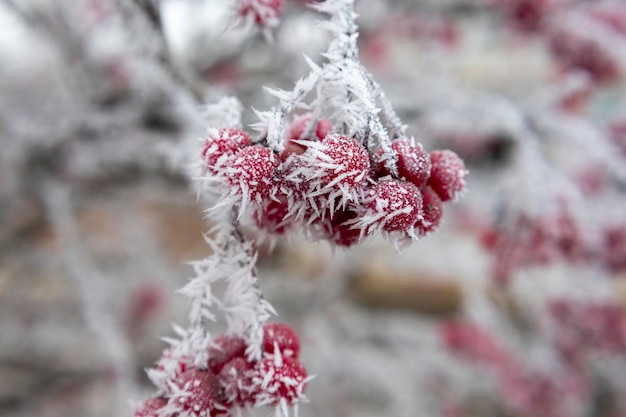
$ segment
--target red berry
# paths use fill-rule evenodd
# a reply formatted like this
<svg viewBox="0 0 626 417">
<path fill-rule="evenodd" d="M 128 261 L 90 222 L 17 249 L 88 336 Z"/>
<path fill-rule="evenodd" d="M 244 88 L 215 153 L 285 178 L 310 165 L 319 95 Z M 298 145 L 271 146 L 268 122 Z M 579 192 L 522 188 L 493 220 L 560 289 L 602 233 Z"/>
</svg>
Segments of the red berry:
<svg viewBox="0 0 626 417">
<path fill-rule="evenodd" d="M 594 23 L 590 15 L 573 12 L 569 15 L 564 14 L 563 19 L 558 20 L 556 25 L 547 32 L 549 45 L 553 53 L 565 69 L 584 71 L 597 83 L 604 84 L 619 80 L 622 75 L 623 67 L 614 50 L 601 37 L 597 36 L 597 31 L 592 30 L 582 31 L 578 29 L 581 23 L 593 27 Z"/>
<path fill-rule="evenodd" d="M 392 142 L 391 146 L 392 150 L 396 152 L 398 158 L 397 162 L 397 166 L 399 177 L 408 181 L 419 187 L 426 183 L 431 173 L 431 161 L 430 156 L 421 144 L 414 145 L 412 141 L 406 138 L 402 138 Z M 390 175 L 386 167 L 382 163 L 381 168 L 381 175 Z"/>
<path fill-rule="evenodd" d="M 306 386 L 307 371 L 299 361 L 288 358 L 284 358 L 281 364 L 274 360 L 276 359 L 264 358 L 258 365 L 258 375 L 256 378 L 260 385 L 259 392 L 257 396 L 257 405 L 278 405 L 282 398 L 289 405 L 293 405 L 303 397 Z"/>
<path fill-rule="evenodd" d="M 224 399 L 223 390 L 216 376 L 212 372 L 198 369 L 190 369 L 179 377 L 176 381 L 178 388 L 186 394 L 170 398 L 170 402 L 174 401 L 174 404 L 194 417 L 214 416 L 221 413 L 224 409 L 223 403 Z"/>
<path fill-rule="evenodd" d="M 281 154 L 281 158 L 284 160 L 291 154 L 301 155 L 306 151 L 307 146 L 301 143 L 293 142 L 296 140 L 321 140 L 325 138 L 332 129 L 332 124 L 328 120 L 323 118 L 318 121 L 312 133 L 314 133 L 313 137 L 309 137 L 312 135 L 303 136 L 312 121 L 312 115 L 309 113 L 297 117 L 291 124 L 287 137 L 287 142 L 284 150 Z"/>
<path fill-rule="evenodd" d="M 449 321 L 443 323 L 439 329 L 441 339 L 447 349 L 470 360 L 502 368 L 506 368 L 509 360 L 506 350 L 493 338 L 491 334 L 474 324 L 466 321 Z"/>
<path fill-rule="evenodd" d="M 289 205 L 287 201 L 282 201 L 269 200 L 266 204 L 259 208 L 259 212 L 255 218 L 258 227 L 272 233 L 283 234 L 289 227 L 292 223 L 284 218 L 289 214 Z"/>
<path fill-rule="evenodd" d="M 276 346 L 277 346 L 282 356 L 297 359 L 300 351 L 300 344 L 299 337 L 293 329 L 284 323 L 268 323 L 263 326 L 264 333 L 263 342 L 264 351 L 267 353 L 273 354 Z"/>
<path fill-rule="evenodd" d="M 352 222 L 360 216 L 355 211 L 348 209 L 335 212 L 331 219 L 328 215 L 325 224 L 327 238 L 337 245 L 345 247 L 349 247 L 359 242 L 361 237 L 361 229 L 355 226 Z"/>
<path fill-rule="evenodd" d="M 401 231 L 409 229 L 422 216 L 422 198 L 418 189 L 410 183 L 394 179 L 389 179 L 380 181 L 370 188 L 366 197 L 365 207 L 367 208 L 367 216 L 372 218 L 372 223 L 382 225 L 382 230 L 390 232 L 395 231 Z"/>
<path fill-rule="evenodd" d="M 312 120 L 312 114 L 306 114 L 298 117 L 293 121 L 288 134 L 288 139 L 316 139 L 310 137 L 302 137 Z M 323 140 L 332 129 L 332 125 L 331 122 L 324 118 L 320 118 L 317 123 L 314 130 L 315 136 L 317 140 Z"/>
<path fill-rule="evenodd" d="M 423 204 L 423 217 L 416 222 L 414 226 L 420 235 L 425 235 L 430 233 L 437 229 L 443 215 L 443 203 L 439 197 L 432 188 L 427 186 L 421 189 Z"/>
<path fill-rule="evenodd" d="M 254 364 L 249 362 L 243 358 L 235 358 L 224 365 L 219 375 L 219 380 L 224 391 L 224 396 L 228 405 L 235 404 L 241 407 L 254 404 L 256 395 L 258 391 L 258 383 L 254 383 Z"/>
<path fill-rule="evenodd" d="M 144 402 L 135 410 L 134 417 L 160 417 L 163 415 L 158 412 L 168 403 L 166 399 L 158 397 L 154 397 L 148 399 Z"/>
<path fill-rule="evenodd" d="M 378 148 L 375 152 L 371 154 L 370 165 L 371 163 L 369 174 L 370 178 L 377 179 L 384 176 L 391 175 L 388 171 L 384 166 L 385 161 L 383 159 L 384 155 L 384 151 L 382 148 Z"/>
<path fill-rule="evenodd" d="M 230 165 L 227 169 L 226 174 L 230 185 L 236 189 L 238 194 L 243 195 L 245 199 L 260 201 L 269 199 L 277 189 L 275 177 L 275 172 L 279 166 L 279 162 L 271 150 L 260 146 L 251 146 L 242 149 L 235 155 Z"/>
<path fill-rule="evenodd" d="M 283 174 L 281 180 L 283 191 L 289 198 L 289 196 L 298 200 L 303 200 L 310 191 L 312 180 L 310 175 L 312 171 L 311 164 L 302 158 L 298 157 L 291 157 L 284 162 L 281 167 Z"/>
<path fill-rule="evenodd" d="M 206 167 L 210 172 L 215 174 L 222 167 L 226 166 L 231 157 L 241 148 L 251 145 L 250 139 L 247 133 L 243 130 L 239 128 L 223 128 L 219 130 L 218 136 L 210 136 L 205 142 L 202 152 Z"/>
<path fill-rule="evenodd" d="M 320 168 L 321 172 L 320 178 L 322 182 L 322 187 L 329 188 L 335 188 L 344 187 L 353 191 L 364 183 L 369 172 L 370 166 L 369 155 L 366 149 L 358 142 L 354 139 L 338 135 L 329 135 L 321 142 L 324 148 L 315 151 L 310 159 L 312 159 L 316 168 Z"/>
<path fill-rule="evenodd" d="M 510 17 L 518 30 L 525 32 L 535 32 L 541 30 L 550 11 L 549 9 L 553 1 L 549 0 L 517 0 L 510 3 Z"/>
<path fill-rule="evenodd" d="M 242 338 L 237 336 L 221 335 L 215 338 L 208 351 L 209 354 L 208 365 L 209 370 L 216 374 L 220 372 L 226 363 L 236 358 L 244 358 L 246 353 L 247 345 L 246 341 Z"/>
<path fill-rule="evenodd" d="M 188 359 L 186 355 L 180 356 L 175 358 L 174 353 L 172 349 L 166 349 L 157 363 L 156 369 L 163 374 L 164 382 L 168 383 L 188 370 Z"/>
<path fill-rule="evenodd" d="M 448 150 L 433 151 L 430 155 L 432 164 L 431 175 L 427 184 L 436 192 L 443 202 L 449 201 L 454 199 L 465 189 L 465 180 L 467 173 L 464 163 L 458 155 L 452 151 Z"/>
</svg>

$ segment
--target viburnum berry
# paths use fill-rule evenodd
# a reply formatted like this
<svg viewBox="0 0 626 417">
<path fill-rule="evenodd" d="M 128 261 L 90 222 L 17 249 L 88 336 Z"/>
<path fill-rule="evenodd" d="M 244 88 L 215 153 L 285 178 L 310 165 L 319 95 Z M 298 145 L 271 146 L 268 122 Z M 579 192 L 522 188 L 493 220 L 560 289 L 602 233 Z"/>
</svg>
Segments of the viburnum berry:
<svg viewBox="0 0 626 417">
<path fill-rule="evenodd" d="M 283 162 L 280 169 L 282 173 L 281 183 L 280 184 L 284 195 L 293 200 L 303 200 L 309 192 L 311 187 L 312 181 L 311 175 L 309 175 L 313 169 L 310 163 L 302 158 L 296 156 L 292 156 Z"/>
<path fill-rule="evenodd" d="M 347 138 L 344 136 L 331 134 L 321 141 L 321 148 L 309 148 L 305 154 L 306 157 L 310 152 L 309 158 L 320 171 L 318 177 L 321 180 L 323 188 L 344 187 L 349 190 L 353 190 L 361 186 L 365 181 L 370 168 L 369 155 L 367 151 L 359 142 L 352 138 Z"/>
<path fill-rule="evenodd" d="M 174 354 L 172 349 L 166 349 L 157 363 L 156 369 L 160 372 L 164 373 L 166 380 L 174 379 L 186 372 L 189 367 L 188 362 L 187 356 L 183 356 L 178 358 L 174 358 Z"/>
<path fill-rule="evenodd" d="M 443 214 L 443 203 L 435 191 L 427 186 L 421 189 L 422 200 L 423 204 L 422 218 L 418 219 L 414 226 L 420 235 L 425 235 L 430 233 L 437 229 L 441 221 Z"/>
<path fill-rule="evenodd" d="M 564 381 L 559 381 L 552 375 L 546 374 L 533 370 L 529 371 L 525 369 L 512 369 L 511 371 L 503 373 L 499 388 L 501 396 L 506 408 L 510 409 L 513 415 L 530 415 L 553 416 L 562 415 L 566 414 L 563 409 L 564 401 Z"/>
<path fill-rule="evenodd" d="M 552 0 L 497 0 L 494 4 L 504 6 L 507 10 L 508 14 L 515 28 L 523 32 L 535 32 L 541 30 L 550 11 L 550 7 L 556 2 Z"/>
<path fill-rule="evenodd" d="M 258 383 L 254 382 L 255 368 L 254 364 L 243 358 L 235 358 L 224 365 L 219 374 L 218 378 L 223 389 L 225 401 L 227 406 L 235 404 L 241 407 L 248 405 L 253 405 L 255 401 L 255 397 L 258 391 Z"/>
<path fill-rule="evenodd" d="M 610 302 L 582 302 L 577 300 L 561 299 L 555 299 L 550 302 L 549 307 L 550 316 L 555 326 L 555 341 L 558 348 L 566 360 L 574 362 L 580 359 L 585 355 L 592 352 L 618 353 L 626 349 L 626 316 L 622 308 L 618 304 Z"/>
<path fill-rule="evenodd" d="M 307 372 L 303 365 L 298 361 L 290 358 L 284 358 L 280 361 L 275 358 L 265 358 L 260 361 L 257 366 L 258 372 L 257 381 L 260 385 L 257 397 L 257 405 L 277 405 L 283 400 L 289 405 L 293 405 L 303 397 L 306 387 Z"/>
<path fill-rule="evenodd" d="M 215 374 L 206 370 L 194 369 L 190 369 L 177 378 L 175 383 L 183 395 L 176 395 L 171 397 L 169 401 L 174 403 L 177 407 L 188 413 L 187 415 L 195 417 L 215 416 L 222 413 L 225 409 L 223 404 L 224 400 L 224 396 L 223 389 Z"/>
<path fill-rule="evenodd" d="M 455 152 L 448 150 L 437 150 L 430 153 L 431 162 L 432 164 L 431 175 L 428 181 L 428 185 L 436 192 L 443 202 L 449 201 L 455 199 L 464 190 L 465 186 L 467 171 L 463 161 Z"/>
<path fill-rule="evenodd" d="M 552 52 L 566 70 L 577 70 L 586 72 L 596 83 L 605 84 L 621 79 L 623 69 L 620 61 L 616 56 L 614 51 L 595 35 L 596 31 L 581 31 L 577 29 L 580 23 L 576 24 L 570 23 L 549 28 L 547 40 Z M 584 19 L 589 21 L 584 23 L 593 24 L 590 16 L 586 15 L 579 16 L 574 12 L 571 19 Z"/>
<path fill-rule="evenodd" d="M 413 226 L 418 219 L 422 217 L 422 198 L 419 190 L 412 184 L 407 182 L 394 179 L 386 179 L 378 182 L 372 187 L 368 189 L 365 199 L 365 206 L 367 210 L 366 216 L 370 218 L 369 223 L 374 224 L 381 225 L 383 230 L 389 232 L 406 230 Z"/>
<path fill-rule="evenodd" d="M 295 331 L 289 326 L 283 323 L 268 323 L 263 326 L 263 346 L 264 352 L 271 354 L 275 353 L 275 348 L 277 347 L 282 357 L 290 357 L 296 359 L 299 357 L 300 349 L 300 343 L 299 338 Z"/>
<path fill-rule="evenodd" d="M 311 137 L 303 137 L 305 131 L 312 121 L 313 116 L 309 113 L 300 116 L 295 119 L 291 125 L 289 130 L 288 137 L 290 139 L 315 139 L 322 140 L 332 131 L 332 123 L 328 120 L 324 118 L 320 118 L 317 122 L 314 129 L 311 129 L 311 133 L 314 133 L 315 138 Z"/>
<path fill-rule="evenodd" d="M 279 162 L 272 151 L 261 146 L 251 146 L 242 149 L 234 155 L 233 159 L 229 167 L 225 170 L 228 181 L 231 186 L 237 190 L 237 194 L 243 195 L 245 200 L 249 200 L 256 201 L 260 203 L 264 200 L 270 199 L 277 189 L 276 176 L 276 171 L 279 166 Z"/>
<path fill-rule="evenodd" d="M 333 216 L 327 216 L 325 222 L 324 220 L 325 235 L 328 240 L 337 245 L 345 247 L 349 247 L 359 242 L 361 238 L 361 229 L 356 226 L 355 221 L 359 216 L 357 212 L 348 208 L 348 209 L 336 211 Z"/>
<path fill-rule="evenodd" d="M 275 26 L 277 23 L 282 11 L 284 0 L 239 0 L 239 14 L 245 17 L 252 16 L 257 24 L 260 26 Z"/>
<path fill-rule="evenodd" d="M 167 399 L 160 397 L 152 397 L 143 402 L 139 407 L 135 410 L 134 417 L 161 417 L 160 411 L 167 405 Z"/>
<path fill-rule="evenodd" d="M 410 140 L 406 138 L 402 138 L 393 141 L 391 145 L 392 150 L 396 152 L 397 156 L 397 167 L 399 177 L 408 181 L 419 187 L 425 184 L 431 173 L 431 157 L 421 144 L 415 144 Z M 381 166 L 381 175 L 391 175 L 383 163 Z"/>
<path fill-rule="evenodd" d="M 312 122 L 312 115 L 308 113 L 295 118 L 291 125 L 287 137 L 287 142 L 281 156 L 283 160 L 291 154 L 301 155 L 306 151 L 307 147 L 302 142 L 300 143 L 294 142 L 300 140 L 322 140 L 331 132 L 332 128 L 331 122 L 324 118 L 319 119 L 315 126 L 311 126 L 311 131 L 312 135 L 305 135 L 305 132 Z"/>
<path fill-rule="evenodd" d="M 220 167 L 225 166 L 233 155 L 241 148 L 251 145 L 251 141 L 248 134 L 243 129 L 237 128 L 221 128 L 216 136 L 211 136 L 206 139 L 202 152 L 202 156 L 205 163 L 205 167 L 213 174 L 219 171 Z"/>
<path fill-rule="evenodd" d="M 255 216 L 255 220 L 258 227 L 272 233 L 282 234 L 286 232 L 289 227 L 293 223 L 285 219 L 289 213 L 289 205 L 284 196 L 281 201 L 271 200 L 259 208 L 257 215 Z"/>
<path fill-rule="evenodd" d="M 218 374 L 222 369 L 226 363 L 236 358 L 244 358 L 246 353 L 247 345 L 246 341 L 241 337 L 229 335 L 220 335 L 215 338 L 208 350 L 209 357 L 208 362 L 208 367 L 211 372 Z"/>
<path fill-rule="evenodd" d="M 508 356 L 504 348 L 493 338 L 491 334 L 471 322 L 461 321 L 449 321 L 442 324 L 439 329 L 441 339 L 446 348 L 470 360 L 498 367 L 504 366 L 509 360 Z"/>
</svg>

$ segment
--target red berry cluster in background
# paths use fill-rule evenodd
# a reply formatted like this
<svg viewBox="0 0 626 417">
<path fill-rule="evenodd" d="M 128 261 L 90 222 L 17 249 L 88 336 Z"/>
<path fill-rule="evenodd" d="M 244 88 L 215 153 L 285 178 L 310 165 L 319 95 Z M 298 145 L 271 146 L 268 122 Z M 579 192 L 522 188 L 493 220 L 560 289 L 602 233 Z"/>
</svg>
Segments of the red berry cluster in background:
<svg viewBox="0 0 626 417">
<path fill-rule="evenodd" d="M 626 316 L 623 309 L 620 305 L 603 302 L 584 302 L 576 300 L 562 299 L 551 300 L 548 308 L 551 320 L 555 330 L 554 336 L 556 346 L 564 360 L 575 366 L 582 366 L 584 361 L 592 354 L 618 354 L 626 350 Z"/>
<path fill-rule="evenodd" d="M 530 267 L 546 265 L 556 261 L 593 263 L 598 267 L 613 274 L 617 274 L 626 271 L 626 225 L 618 223 L 605 225 L 592 235 L 583 232 L 581 225 L 563 205 L 558 214 L 535 218 L 522 213 L 509 224 L 498 226 L 483 232 L 480 238 L 481 246 L 493 254 L 493 262 L 491 270 L 492 277 L 497 283 L 507 285 L 515 271 Z"/>
<path fill-rule="evenodd" d="M 551 52 L 562 69 L 566 71 L 583 71 L 597 84 L 604 84 L 614 82 L 621 78 L 624 72 L 624 62 L 619 57 L 626 43 L 626 7 L 622 1 L 602 0 L 591 2 L 571 2 L 564 0 L 493 0 L 493 5 L 502 10 L 513 27 L 518 31 L 528 34 L 534 33 L 544 37 Z"/>
<path fill-rule="evenodd" d="M 276 406 L 282 403 L 291 407 L 303 398 L 308 379 L 306 370 L 299 360 L 300 346 L 299 338 L 293 329 L 282 323 L 270 323 L 263 326 L 263 357 L 259 360 L 251 360 L 246 354 L 248 345 L 243 338 L 231 335 L 221 335 L 215 338 L 209 349 L 207 363 L 200 367 L 190 366 L 184 358 L 174 359 L 168 349 L 158 363 L 158 370 L 171 369 L 168 391 L 159 396 L 150 398 L 136 409 L 134 417 L 176 417 L 181 416 L 200 417 L 231 416 L 238 415 L 237 410 L 266 405 Z"/>
<path fill-rule="evenodd" d="M 391 142 L 391 151 L 387 154 L 380 148 L 372 154 L 356 139 L 332 132 L 332 124 L 326 119 L 314 120 L 309 113 L 295 119 L 289 127 L 284 149 L 278 154 L 259 144 L 252 144 L 243 130 L 234 128 L 223 129 L 207 139 L 203 152 L 206 172 L 212 174 L 226 186 L 226 197 L 240 200 L 243 207 L 252 206 L 253 217 L 258 227 L 268 232 L 281 234 L 295 228 L 306 229 L 311 236 L 328 240 L 340 246 L 350 246 L 373 234 L 381 232 L 394 240 L 417 238 L 437 230 L 443 214 L 443 203 L 456 199 L 464 189 L 467 172 L 463 162 L 454 152 L 446 150 L 427 152 L 422 146 L 407 138 L 398 138 Z"/>
<path fill-rule="evenodd" d="M 547 215 L 543 217 L 535 218 L 522 213 L 513 221 L 503 227 L 492 229 L 484 233 L 481 238 L 482 246 L 493 254 L 492 274 L 494 279 L 501 284 L 506 284 L 517 269 L 547 264 L 560 259 L 570 261 L 585 259 L 592 249 L 586 243 L 579 224 L 564 206 L 555 216 Z"/>
<path fill-rule="evenodd" d="M 392 14 L 381 20 L 380 24 L 371 30 L 362 32 L 360 47 L 364 59 L 367 63 L 384 69 L 389 66 L 394 47 L 398 45 L 415 45 L 420 48 L 427 48 L 454 49 L 458 44 L 460 36 L 458 28 L 453 20 L 431 15 L 414 13 L 406 11 L 401 14 Z"/>
<path fill-rule="evenodd" d="M 489 370 L 499 390 L 496 399 L 505 410 L 517 416 L 530 416 L 559 417 L 570 414 L 571 410 L 587 402 L 590 394 L 589 383 L 583 374 L 567 367 L 558 371 L 538 368 L 512 352 L 485 329 L 469 321 L 449 321 L 440 326 L 440 337 L 445 347 L 453 354 L 469 362 Z"/>
</svg>

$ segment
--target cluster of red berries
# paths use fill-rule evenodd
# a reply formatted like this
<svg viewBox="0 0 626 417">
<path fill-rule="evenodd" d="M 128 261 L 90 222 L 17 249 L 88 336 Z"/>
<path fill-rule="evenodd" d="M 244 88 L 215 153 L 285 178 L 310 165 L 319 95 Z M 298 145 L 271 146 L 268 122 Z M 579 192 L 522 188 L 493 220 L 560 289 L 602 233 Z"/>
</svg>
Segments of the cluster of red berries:
<svg viewBox="0 0 626 417">
<path fill-rule="evenodd" d="M 564 70 L 577 70 L 586 72 L 594 82 L 601 84 L 616 81 L 623 75 L 624 67 L 616 51 L 626 40 L 626 7 L 622 1 L 611 1 L 583 2 L 575 4 L 561 0 L 493 0 L 493 4 L 503 11 L 515 29 L 527 33 L 537 33 L 544 37 L 551 51 Z"/>
<path fill-rule="evenodd" d="M 504 408 L 514 416 L 531 416 L 560 417 L 564 415 L 572 415 L 568 411 L 570 407 L 585 403 L 589 394 L 588 385 L 582 376 L 575 372 L 552 373 L 545 370 L 533 369 L 514 355 L 487 331 L 472 323 L 463 321 L 445 322 L 440 328 L 440 336 L 445 347 L 453 353 L 472 363 L 488 369 L 496 379 L 499 392 L 498 398 Z"/>
<path fill-rule="evenodd" d="M 247 355 L 248 345 L 243 338 L 229 335 L 221 335 L 215 338 L 208 352 L 208 360 L 205 366 L 201 367 L 190 366 L 184 359 L 175 362 L 173 374 L 168 384 L 169 391 L 160 396 L 148 399 L 135 410 L 135 417 L 176 417 L 180 416 L 199 417 L 227 417 L 235 414 L 235 410 L 267 405 L 272 406 L 291 406 L 303 399 L 308 379 L 306 370 L 299 360 L 300 344 L 297 334 L 287 325 L 280 323 L 264 324 L 263 357 L 259 360 L 250 360 Z M 171 369 L 172 358 L 170 352 L 166 350 L 156 369 Z"/>
<path fill-rule="evenodd" d="M 581 31 L 579 27 L 572 27 L 564 25 L 551 27 L 548 33 L 548 42 L 551 50 L 565 70 L 580 70 L 585 72 L 596 82 L 601 84 L 613 82 L 619 80 L 622 75 L 623 71 L 620 61 L 610 45 L 605 44 L 603 40 L 593 36 L 594 31 Z M 616 37 L 625 37 L 616 33 Z M 606 24 L 606 31 L 611 31 Z M 624 39 L 619 43 L 624 45 Z M 586 16 L 587 20 L 592 18 Z"/>
<path fill-rule="evenodd" d="M 522 214 L 508 227 L 493 228 L 486 231 L 480 237 L 481 245 L 493 255 L 492 275 L 496 282 L 507 284 L 515 270 L 527 267 L 546 265 L 559 260 L 574 263 L 581 261 L 594 263 L 612 273 L 619 273 L 626 270 L 626 226 L 622 224 L 610 224 L 601 229 L 598 234 L 599 240 L 586 236 L 577 220 L 563 207 L 557 215 L 535 218 Z"/>
<path fill-rule="evenodd" d="M 492 269 L 493 276 L 496 281 L 502 283 L 507 283 L 515 271 L 520 268 L 548 264 L 559 259 L 570 261 L 575 261 L 592 256 L 587 244 L 583 239 L 584 235 L 579 225 L 569 212 L 564 208 L 558 215 L 535 218 L 522 213 L 516 219 L 509 227 L 495 228 L 484 233 L 481 237 L 481 243 L 484 248 L 493 253 L 494 263 Z"/>
<path fill-rule="evenodd" d="M 550 301 L 549 306 L 550 317 L 556 329 L 554 334 L 556 346 L 564 360 L 573 365 L 581 365 L 590 353 L 620 354 L 626 347 L 626 316 L 622 307 L 614 303 L 602 302 L 583 302 L 575 300 L 558 299 Z"/>
<path fill-rule="evenodd" d="M 475 361 L 490 365 L 497 368 L 504 367 L 510 360 L 509 356 L 505 348 L 498 343 L 490 334 L 478 326 L 466 321 L 448 321 L 439 326 L 439 335 L 445 347 L 456 354 L 465 358 L 471 361 Z"/>
<path fill-rule="evenodd" d="M 206 171 L 219 179 L 228 189 L 226 198 L 237 198 L 245 208 L 251 202 L 256 223 L 261 229 L 273 233 L 283 233 L 297 225 L 310 231 L 313 236 L 326 239 L 340 246 L 351 246 L 367 236 L 381 231 L 394 239 L 416 238 L 434 231 L 441 221 L 443 203 L 454 199 L 463 191 L 467 172 L 462 160 L 452 151 L 444 150 L 429 153 L 420 145 L 407 138 L 395 139 L 391 144 L 392 153 L 387 154 L 380 149 L 372 154 L 356 139 L 332 133 L 332 124 L 326 119 L 315 121 L 310 114 L 295 119 L 290 127 L 284 150 L 278 154 L 259 144 L 253 144 L 243 130 L 236 128 L 222 129 L 207 140 L 203 152 Z M 392 173 L 394 165 L 398 173 Z"/>
</svg>

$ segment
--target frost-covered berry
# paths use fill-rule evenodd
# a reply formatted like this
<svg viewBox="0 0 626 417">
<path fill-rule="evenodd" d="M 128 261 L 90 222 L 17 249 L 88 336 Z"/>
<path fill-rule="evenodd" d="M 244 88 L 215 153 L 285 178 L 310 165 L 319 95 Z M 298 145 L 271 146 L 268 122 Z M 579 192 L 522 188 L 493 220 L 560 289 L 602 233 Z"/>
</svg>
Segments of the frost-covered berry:
<svg viewBox="0 0 626 417">
<path fill-rule="evenodd" d="M 443 214 L 443 204 L 440 198 L 430 187 L 426 186 L 421 189 L 423 205 L 423 217 L 417 221 L 414 226 L 420 235 L 425 235 L 430 233 L 437 229 L 442 218 Z"/>
<path fill-rule="evenodd" d="M 332 131 L 332 125 L 330 121 L 324 118 L 320 118 L 314 128 L 310 128 L 315 137 L 304 136 L 306 130 L 312 122 L 312 114 L 305 114 L 296 118 L 291 125 L 289 130 L 288 137 L 290 139 L 315 139 L 322 140 Z"/>
<path fill-rule="evenodd" d="M 186 355 L 176 355 L 172 349 L 166 349 L 157 363 L 156 369 L 158 376 L 157 378 L 161 381 L 164 387 L 168 387 L 170 382 L 171 382 L 187 371 L 189 367 L 188 363 L 189 359 Z"/>
<path fill-rule="evenodd" d="M 426 183 L 431 173 L 431 157 L 421 144 L 413 144 L 412 141 L 406 138 L 402 138 L 392 142 L 391 146 L 392 150 L 396 152 L 397 156 L 397 167 L 399 177 L 408 181 L 419 187 Z M 381 174 L 386 176 L 390 174 L 384 164 L 381 167 Z"/>
<path fill-rule="evenodd" d="M 223 389 L 215 374 L 209 371 L 197 369 L 190 369 L 179 377 L 175 382 L 180 393 L 169 398 L 170 403 L 187 413 L 186 415 L 196 417 L 215 416 L 222 413 L 224 409 L 223 403 L 224 401 Z"/>
<path fill-rule="evenodd" d="M 154 397 L 146 400 L 135 410 L 134 417 L 161 417 L 160 411 L 166 406 L 167 400 L 163 398 L 159 397 Z"/>
<path fill-rule="evenodd" d="M 437 150 L 430 153 L 432 166 L 431 173 L 428 184 L 444 202 L 455 199 L 465 189 L 465 181 L 467 173 L 464 163 L 461 159 L 455 152 L 448 150 Z"/>
<path fill-rule="evenodd" d="M 258 383 L 255 383 L 254 378 L 255 373 L 254 364 L 243 358 L 235 358 L 224 365 L 219 374 L 218 378 L 223 389 L 226 405 L 230 405 L 235 404 L 241 407 L 248 405 L 253 405 L 255 401 L 255 397 L 258 391 Z"/>
<path fill-rule="evenodd" d="M 305 156 L 309 153 L 308 159 L 314 162 L 315 168 L 319 168 L 318 177 L 321 181 L 324 188 L 340 187 L 344 187 L 349 190 L 353 190 L 361 186 L 365 181 L 370 169 L 369 155 L 367 151 L 359 142 L 354 139 L 339 135 L 329 135 L 321 142 L 322 146 L 318 148 L 309 148 Z"/>
<path fill-rule="evenodd" d="M 324 222 L 326 238 L 338 246 L 349 247 L 359 242 L 361 238 L 361 229 L 355 224 L 355 220 L 360 216 L 356 211 L 349 209 L 336 211 L 333 216 L 328 216 L 327 220 Z"/>
<path fill-rule="evenodd" d="M 270 198 L 277 188 L 275 173 L 279 165 L 279 161 L 271 150 L 260 146 L 251 146 L 242 149 L 234 155 L 233 159 L 229 167 L 225 169 L 226 176 L 231 187 L 235 188 L 237 194 L 243 195 L 245 200 L 249 200 L 261 202 Z"/>
<path fill-rule="evenodd" d="M 278 22 L 283 8 L 284 0 L 238 0 L 239 10 L 240 15 L 246 17 L 251 16 L 259 26 L 275 26 Z"/>
<path fill-rule="evenodd" d="M 289 205 L 285 197 L 280 200 L 282 201 L 270 200 L 259 208 L 257 215 L 255 216 L 255 220 L 258 227 L 271 233 L 284 234 L 293 223 L 290 220 L 286 218 L 290 212 Z"/>
<path fill-rule="evenodd" d="M 283 162 L 280 168 L 282 173 L 281 186 L 283 193 L 292 200 L 303 200 L 309 192 L 311 187 L 313 169 L 310 163 L 302 158 L 294 155 Z"/>
<path fill-rule="evenodd" d="M 422 216 L 422 198 L 419 190 L 412 184 L 407 182 L 394 179 L 387 179 L 378 182 L 368 190 L 365 200 L 365 206 L 367 210 L 366 217 L 370 219 L 370 223 L 382 226 L 382 230 L 389 232 L 406 230 L 413 226 L 418 219 Z"/>
<path fill-rule="evenodd" d="M 249 135 L 243 130 L 239 128 L 221 128 L 217 134 L 206 139 L 202 152 L 202 157 L 206 167 L 211 173 L 215 174 L 219 169 L 227 164 L 232 156 L 239 150 L 244 147 L 251 145 Z"/>
<path fill-rule="evenodd" d="M 257 405 L 277 405 L 283 400 L 289 405 L 293 405 L 304 397 L 306 387 L 307 371 L 299 361 L 288 358 L 284 358 L 280 361 L 273 358 L 267 358 L 261 360 L 258 365 L 258 374 L 255 378 L 260 385 L 257 397 Z"/>
<path fill-rule="evenodd" d="M 295 331 L 289 326 L 283 323 L 268 323 L 263 326 L 263 348 L 266 353 L 273 354 L 276 347 L 277 347 L 283 357 L 290 357 L 296 359 L 298 358 L 300 351 L 300 343 L 299 338 Z"/>
<path fill-rule="evenodd" d="M 322 140 L 331 132 L 332 128 L 331 122 L 323 118 L 320 119 L 315 126 L 311 126 L 313 116 L 309 113 L 296 117 L 290 126 L 284 151 L 281 154 L 281 158 L 284 160 L 291 154 L 301 155 L 305 152 L 307 148 L 305 144 L 301 142 L 296 142 L 299 140 Z M 311 134 L 306 135 L 307 130 Z"/>
<path fill-rule="evenodd" d="M 215 338 L 208 350 L 209 357 L 208 362 L 208 369 L 217 375 L 226 363 L 236 358 L 244 358 L 247 347 L 247 342 L 242 338 L 237 336 L 225 335 L 220 335 Z"/>
</svg>

